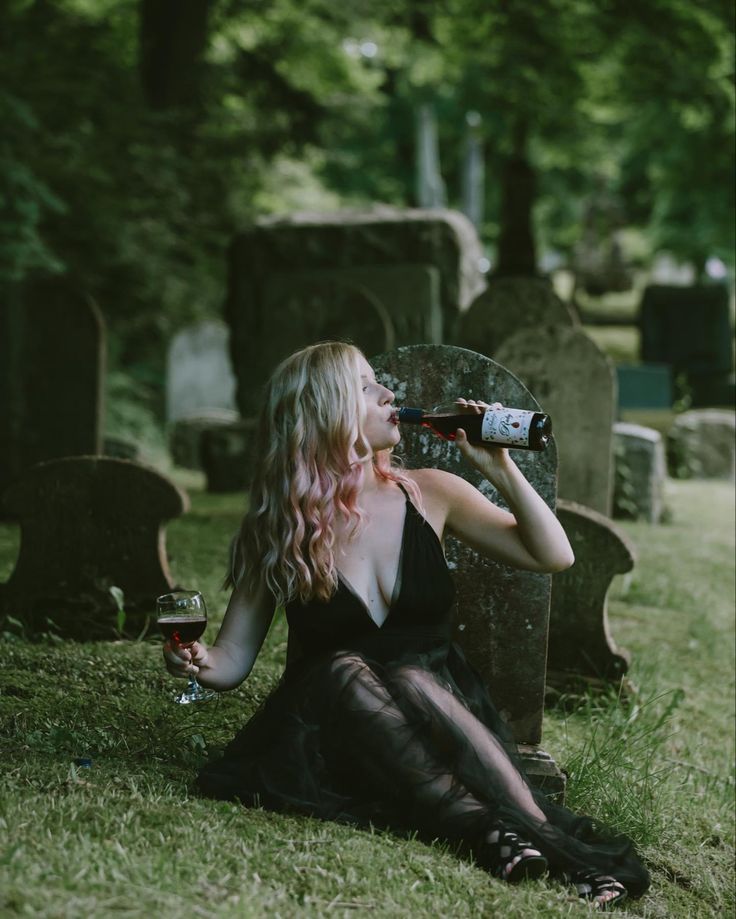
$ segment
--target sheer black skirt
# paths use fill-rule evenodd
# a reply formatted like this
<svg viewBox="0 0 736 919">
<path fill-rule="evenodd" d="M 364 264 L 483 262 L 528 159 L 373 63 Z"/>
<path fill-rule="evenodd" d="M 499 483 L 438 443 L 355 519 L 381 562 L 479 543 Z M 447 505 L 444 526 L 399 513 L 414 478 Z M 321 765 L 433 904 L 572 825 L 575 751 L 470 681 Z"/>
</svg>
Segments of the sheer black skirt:
<svg viewBox="0 0 736 919">
<path fill-rule="evenodd" d="M 528 783 L 508 730 L 493 706 L 483 683 L 455 644 L 442 644 L 385 661 L 370 654 L 370 648 L 336 650 L 289 666 L 277 688 L 233 740 L 220 760 L 207 765 L 198 776 L 199 789 L 207 796 L 363 826 L 371 825 L 401 833 L 416 832 L 423 838 L 446 840 L 483 863 L 484 842 L 497 819 L 531 842 L 548 858 L 551 873 L 558 875 L 591 868 L 619 879 L 633 897 L 644 893 L 650 879 L 629 838 L 613 832 L 552 802 Z"/>
</svg>

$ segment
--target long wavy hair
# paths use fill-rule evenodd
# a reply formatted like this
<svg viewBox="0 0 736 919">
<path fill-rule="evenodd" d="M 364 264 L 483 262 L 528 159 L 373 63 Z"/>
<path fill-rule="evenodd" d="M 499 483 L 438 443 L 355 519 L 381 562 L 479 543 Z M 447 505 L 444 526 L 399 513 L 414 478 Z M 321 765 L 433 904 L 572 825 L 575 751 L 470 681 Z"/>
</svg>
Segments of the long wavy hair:
<svg viewBox="0 0 736 919">
<path fill-rule="evenodd" d="M 335 526 L 341 518 L 350 538 L 358 532 L 366 517 L 358 502 L 366 462 L 373 462 L 377 476 L 403 484 L 419 508 L 422 500 L 417 487 L 392 461 L 390 449 L 373 455 L 363 433 L 364 411 L 358 349 L 347 342 L 326 341 L 300 350 L 283 361 L 276 369 L 266 387 L 254 448 L 255 464 L 249 504 L 231 554 L 231 569 L 227 582 L 231 587 L 244 579 L 247 591 L 254 593 L 264 584 L 280 606 L 295 600 L 330 599 L 339 583 L 335 558 Z"/>
</svg>

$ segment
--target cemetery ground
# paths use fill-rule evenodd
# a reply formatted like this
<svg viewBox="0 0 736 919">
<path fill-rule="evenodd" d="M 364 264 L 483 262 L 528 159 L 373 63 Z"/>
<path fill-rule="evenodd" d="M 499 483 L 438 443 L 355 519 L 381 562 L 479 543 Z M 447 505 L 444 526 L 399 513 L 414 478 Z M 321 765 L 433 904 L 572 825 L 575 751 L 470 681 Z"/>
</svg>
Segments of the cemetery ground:
<svg viewBox="0 0 736 919">
<path fill-rule="evenodd" d="M 239 688 L 200 708 L 180 708 L 169 701 L 177 682 L 162 669 L 158 638 L 135 642 L 71 643 L 48 637 L 31 644 L 16 629 L 4 634 L 0 703 L 2 752 L 0 910 L 3 916 L 318 916 L 325 915 L 550 917 L 584 915 L 588 907 L 560 885 L 542 880 L 510 888 L 441 846 L 197 798 L 191 786 L 197 766 L 222 746 L 270 691 L 282 671 L 286 642 L 285 620 L 278 617 L 251 677 Z M 545 716 L 543 744 L 569 776 L 568 805 L 617 825 L 634 837 L 650 868 L 654 884 L 643 900 L 628 903 L 618 914 L 651 917 L 701 917 L 733 914 L 733 730 L 734 488 L 730 482 L 668 481 L 672 521 L 659 527 L 623 522 L 640 555 L 634 571 L 613 583 L 609 613 L 614 638 L 633 653 L 632 692 L 620 700 L 614 687 L 605 694 L 558 697 Z M 168 525 L 168 545 L 174 576 L 208 595 L 213 615 L 206 637 L 212 640 L 227 597 L 218 589 L 229 539 L 237 525 L 242 498 L 235 495 L 212 496 L 191 487 L 192 512 Z M 15 528 L 0 526 L 0 579 L 8 578 L 18 548 Z M 89 768 L 73 764 L 80 756 L 93 759 Z"/>
</svg>

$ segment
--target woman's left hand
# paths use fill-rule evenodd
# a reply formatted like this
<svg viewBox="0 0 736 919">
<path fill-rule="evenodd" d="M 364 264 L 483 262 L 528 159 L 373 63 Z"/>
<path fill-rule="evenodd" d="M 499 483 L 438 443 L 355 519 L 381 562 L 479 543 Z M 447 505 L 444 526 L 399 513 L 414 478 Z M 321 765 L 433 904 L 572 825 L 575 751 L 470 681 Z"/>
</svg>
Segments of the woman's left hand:
<svg viewBox="0 0 736 919">
<path fill-rule="evenodd" d="M 481 446 L 469 443 L 464 429 L 458 429 L 455 442 L 465 459 L 487 476 L 491 475 L 497 471 L 504 471 L 512 462 L 507 448 L 492 444 Z M 503 405 L 498 402 L 490 404 L 474 400 L 457 399 L 456 404 L 461 413 L 474 414 L 483 414 L 487 409 L 498 410 L 503 409 Z"/>
</svg>

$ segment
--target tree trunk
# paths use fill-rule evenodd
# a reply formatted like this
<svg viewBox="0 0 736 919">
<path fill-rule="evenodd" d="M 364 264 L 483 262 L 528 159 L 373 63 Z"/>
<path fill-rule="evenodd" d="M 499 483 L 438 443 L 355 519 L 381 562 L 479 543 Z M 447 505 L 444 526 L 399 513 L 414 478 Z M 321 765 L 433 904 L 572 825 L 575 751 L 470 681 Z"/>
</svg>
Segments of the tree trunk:
<svg viewBox="0 0 736 919">
<path fill-rule="evenodd" d="M 532 211 L 536 190 L 536 180 L 535 173 L 527 158 L 527 139 L 528 131 L 526 122 L 520 120 L 515 123 L 513 130 L 513 150 L 503 166 L 501 182 L 500 230 L 498 244 L 498 259 L 493 276 L 532 276 L 536 274 L 536 253 L 532 219 Z"/>
<path fill-rule="evenodd" d="M 176 107 L 195 108 L 199 102 L 202 71 L 202 56 L 207 43 L 209 15 L 213 0 L 139 0 L 139 71 L 146 100 L 152 109 L 163 110 Z"/>
</svg>

